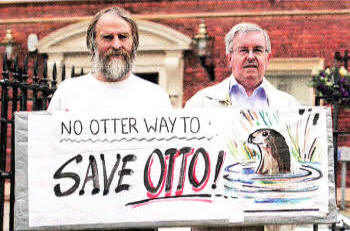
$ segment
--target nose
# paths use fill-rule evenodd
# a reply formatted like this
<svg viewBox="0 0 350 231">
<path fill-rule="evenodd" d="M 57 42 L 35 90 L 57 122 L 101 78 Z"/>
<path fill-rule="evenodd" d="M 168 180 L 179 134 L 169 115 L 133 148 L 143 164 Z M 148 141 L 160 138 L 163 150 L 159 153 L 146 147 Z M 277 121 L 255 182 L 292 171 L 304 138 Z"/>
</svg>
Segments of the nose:
<svg viewBox="0 0 350 231">
<path fill-rule="evenodd" d="M 248 59 L 254 59 L 255 57 L 254 52 L 253 54 L 253 50 L 249 50 L 248 55 L 247 54 Z"/>
<path fill-rule="evenodd" d="M 112 48 L 117 50 L 121 48 L 122 44 L 121 46 L 121 41 L 117 38 L 115 38 L 112 43 Z"/>
</svg>

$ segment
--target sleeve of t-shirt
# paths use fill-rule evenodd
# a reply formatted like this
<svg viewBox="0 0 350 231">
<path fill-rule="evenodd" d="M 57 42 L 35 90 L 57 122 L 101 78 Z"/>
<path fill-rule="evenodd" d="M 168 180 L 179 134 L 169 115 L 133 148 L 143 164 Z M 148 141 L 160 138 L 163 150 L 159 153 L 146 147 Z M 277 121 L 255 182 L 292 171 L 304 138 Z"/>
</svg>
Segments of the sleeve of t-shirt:
<svg viewBox="0 0 350 231">
<path fill-rule="evenodd" d="M 160 106 L 165 109 L 172 109 L 172 103 L 171 103 L 169 95 L 162 89 L 159 90 L 161 90 L 161 94 L 165 95 L 161 97 L 162 101 L 161 105 Z"/>
<path fill-rule="evenodd" d="M 62 103 L 61 92 L 61 88 L 60 85 L 54 93 L 52 97 L 48 107 L 47 110 L 49 112 L 57 111 L 59 110 L 63 110 Z"/>
</svg>

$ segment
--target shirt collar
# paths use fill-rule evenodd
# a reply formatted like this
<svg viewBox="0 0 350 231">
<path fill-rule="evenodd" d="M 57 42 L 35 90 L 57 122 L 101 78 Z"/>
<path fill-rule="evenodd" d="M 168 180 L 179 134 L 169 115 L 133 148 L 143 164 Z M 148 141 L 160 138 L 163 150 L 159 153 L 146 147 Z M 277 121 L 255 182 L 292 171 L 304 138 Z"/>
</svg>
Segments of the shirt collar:
<svg viewBox="0 0 350 231">
<path fill-rule="evenodd" d="M 244 92 L 246 96 L 246 92 L 243 86 L 237 82 L 234 76 L 232 74 L 230 77 L 230 91 L 232 94 L 232 91 L 237 89 L 241 92 Z M 265 95 L 266 98 L 266 81 L 264 77 L 263 80 L 261 84 L 254 90 L 253 95 L 253 96 L 258 95 L 262 96 L 261 95 L 261 94 Z"/>
<path fill-rule="evenodd" d="M 241 84 L 238 83 L 233 75 L 231 75 L 230 78 L 229 92 L 231 97 L 231 100 L 233 95 L 239 95 L 242 97 L 248 98 L 248 97 L 244 88 Z M 249 98 L 259 98 L 265 100 L 269 106 L 269 102 L 268 95 L 266 89 L 266 81 L 264 77 L 263 80 L 261 84 L 254 90 L 253 95 Z"/>
</svg>

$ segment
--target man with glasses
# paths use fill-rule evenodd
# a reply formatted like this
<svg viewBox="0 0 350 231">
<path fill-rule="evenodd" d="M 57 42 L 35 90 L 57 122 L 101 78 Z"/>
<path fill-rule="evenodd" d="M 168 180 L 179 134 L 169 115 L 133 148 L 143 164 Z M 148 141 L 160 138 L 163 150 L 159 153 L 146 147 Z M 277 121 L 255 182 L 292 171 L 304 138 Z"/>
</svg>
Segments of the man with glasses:
<svg viewBox="0 0 350 231">
<path fill-rule="evenodd" d="M 185 108 L 228 106 L 244 108 L 259 109 L 268 107 L 273 108 L 284 108 L 299 107 L 300 105 L 294 97 L 273 87 L 264 77 L 271 55 L 271 45 L 269 37 L 266 31 L 261 28 L 257 25 L 249 23 L 242 23 L 234 26 L 225 37 L 226 53 L 227 60 L 232 72 L 231 76 L 227 78 L 219 84 L 203 89 L 198 92 L 186 103 Z"/>
<path fill-rule="evenodd" d="M 264 77 L 271 55 L 271 45 L 268 33 L 257 25 L 249 23 L 242 23 L 233 26 L 229 33 L 225 36 L 226 56 L 229 66 L 232 72 L 231 76 L 227 78 L 219 84 L 203 89 L 198 92 L 186 103 L 185 108 L 200 108 L 229 107 L 255 109 L 274 108 L 272 109 L 289 108 L 297 108 L 301 106 L 294 97 L 273 87 Z M 247 226 L 245 227 L 235 227 L 222 229 L 216 228 L 194 228 L 195 231 L 222 230 L 229 231 L 260 231 L 264 230 L 264 226 Z M 294 225 L 271 225 L 265 226 L 265 230 L 293 230 Z"/>
</svg>

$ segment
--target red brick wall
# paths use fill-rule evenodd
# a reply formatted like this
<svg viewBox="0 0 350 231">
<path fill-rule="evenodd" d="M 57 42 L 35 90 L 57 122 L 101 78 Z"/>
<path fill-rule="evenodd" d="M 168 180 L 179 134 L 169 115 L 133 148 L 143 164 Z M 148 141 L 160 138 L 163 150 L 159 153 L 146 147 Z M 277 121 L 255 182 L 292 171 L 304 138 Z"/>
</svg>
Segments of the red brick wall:
<svg viewBox="0 0 350 231">
<path fill-rule="evenodd" d="M 226 66 L 224 45 L 223 40 L 224 36 L 234 24 L 245 21 L 256 23 L 260 25 L 268 31 L 271 37 L 273 57 L 285 58 L 290 57 L 324 57 L 326 66 L 332 65 L 334 52 L 349 49 L 350 33 L 350 13 L 345 15 L 293 16 L 240 17 L 220 17 L 206 18 L 209 35 L 214 37 L 214 59 L 216 79 L 218 82 L 230 74 Z M 139 1 L 119 1 L 124 3 L 118 3 L 84 2 L 78 1 L 55 3 L 7 4 L 0 7 L 1 20 L 18 19 L 87 16 L 91 16 L 101 9 L 109 6 L 116 5 L 122 6 L 137 15 L 156 14 L 207 13 L 234 12 L 239 13 L 246 12 L 250 13 L 259 12 L 289 12 L 299 10 L 319 11 L 332 10 L 350 10 L 350 1 L 326 1 L 322 0 L 306 1 L 283 1 L 273 4 L 266 0 L 218 1 L 214 0 L 182 1 Z M 189 51 L 185 58 L 184 103 L 198 90 L 211 84 L 206 75 L 193 55 Z M 52 32 L 71 23 L 65 22 L 11 24 L 14 36 L 21 46 L 22 53 L 26 53 L 26 39 L 30 33 L 36 33 L 40 39 Z M 196 33 L 200 18 L 191 18 L 189 19 L 158 19 L 157 22 L 166 25 L 191 37 Z M 0 39 L 4 36 L 7 25 L 0 23 Z"/>
</svg>

